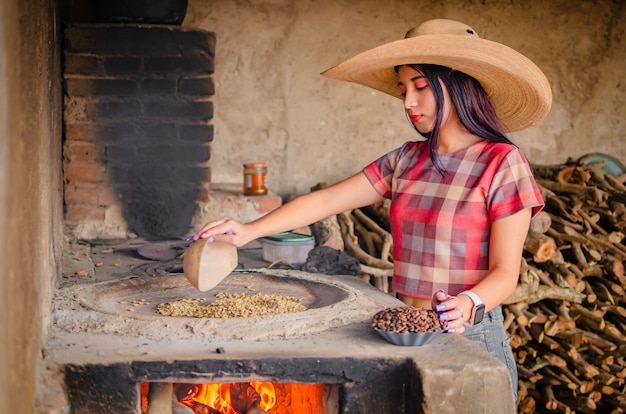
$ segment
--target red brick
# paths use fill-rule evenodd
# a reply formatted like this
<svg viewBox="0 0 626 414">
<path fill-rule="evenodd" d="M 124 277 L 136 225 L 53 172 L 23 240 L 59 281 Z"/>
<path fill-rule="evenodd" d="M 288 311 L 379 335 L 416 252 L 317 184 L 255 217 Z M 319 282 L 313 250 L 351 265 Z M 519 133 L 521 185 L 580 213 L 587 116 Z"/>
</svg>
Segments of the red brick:
<svg viewBox="0 0 626 414">
<path fill-rule="evenodd" d="M 162 100 L 148 101 L 143 102 L 143 116 L 150 120 L 159 119 L 160 121 L 167 120 L 182 120 L 198 122 L 211 120 L 213 117 L 213 103 L 210 101 L 194 101 L 170 99 L 160 99 Z M 111 113 L 117 116 L 122 116 L 119 112 L 115 113 L 114 110 L 119 110 L 118 108 L 108 109 L 107 115 Z M 124 116 L 137 116 L 137 114 L 129 115 L 131 108 L 123 108 L 129 113 L 124 113 Z M 125 105 L 130 106 L 130 104 Z"/>
<path fill-rule="evenodd" d="M 98 196 L 98 201 L 99 205 L 104 206 L 109 206 L 114 205 L 119 203 L 119 199 L 117 194 L 115 190 L 110 186 L 102 185 L 97 186 Z"/>
<path fill-rule="evenodd" d="M 65 128 L 65 137 L 66 141 L 89 141 L 106 142 L 121 136 L 126 137 L 130 139 L 134 138 L 135 131 L 135 127 L 132 122 L 105 121 L 103 122 L 86 122 L 66 123 Z"/>
<path fill-rule="evenodd" d="M 79 141 L 94 140 L 95 136 L 94 131 L 94 124 L 86 123 L 65 123 L 65 141 Z"/>
<path fill-rule="evenodd" d="M 100 67 L 100 61 L 99 57 L 91 55 L 77 54 L 65 52 L 64 67 L 65 76 L 73 74 L 92 75 L 101 72 Z"/>
<path fill-rule="evenodd" d="M 138 56 L 115 56 L 109 57 L 103 56 L 102 61 L 106 75 L 109 76 L 127 76 L 136 77 L 140 72 L 142 59 Z"/>
<path fill-rule="evenodd" d="M 212 171 L 210 167 L 205 167 L 207 168 L 203 168 L 204 172 L 203 177 L 203 182 L 210 183 L 212 180 Z"/>
<path fill-rule="evenodd" d="M 211 96 L 215 94 L 215 89 L 213 79 L 210 77 L 203 77 L 199 78 L 183 79 L 179 82 L 179 87 L 180 93 L 188 95 L 205 96 Z"/>
<path fill-rule="evenodd" d="M 90 184 L 78 183 L 78 185 L 70 184 L 65 187 L 65 203 L 68 205 L 79 205 L 83 204 L 88 205 L 109 207 L 120 202 L 115 192 L 111 186 L 109 186 L 98 184 Z"/>
<path fill-rule="evenodd" d="M 88 120 L 95 121 L 115 121 L 132 119 L 141 115 L 141 103 L 136 99 L 131 99 L 127 100 L 107 101 L 90 101 L 85 104 L 85 111 Z M 200 112 L 203 108 L 207 112 L 208 110 L 197 105 L 193 108 Z"/>
<path fill-rule="evenodd" d="M 149 78 L 141 81 L 141 92 L 146 95 L 154 95 L 158 96 L 165 97 L 173 95 L 176 91 L 177 83 L 175 79 L 171 79 Z"/>
<path fill-rule="evenodd" d="M 215 66 L 213 57 L 206 54 L 196 53 L 190 56 L 162 57 L 164 56 L 146 56 L 144 59 L 144 69 L 148 72 L 153 74 L 164 73 L 174 73 L 181 71 L 185 74 L 199 74 L 201 75 L 214 73 Z"/>
<path fill-rule="evenodd" d="M 196 29 L 192 30 L 171 25 L 120 25 L 83 24 L 79 25 L 69 25 L 64 31 L 64 37 L 66 53 L 70 52 L 79 54 L 96 53 L 103 55 L 130 56 L 179 56 L 191 54 L 206 54 L 214 57 L 216 38 L 215 33 Z"/>
<path fill-rule="evenodd" d="M 70 184 L 65 186 L 65 203 L 68 205 L 90 205 L 95 206 L 99 205 L 99 186 L 94 186 L 74 185 Z"/>
<path fill-rule="evenodd" d="M 70 183 L 85 182 L 96 183 L 104 181 L 105 177 L 105 166 L 97 163 L 89 162 L 74 162 L 65 165 L 65 179 Z"/>
<path fill-rule="evenodd" d="M 132 80 L 124 79 L 105 79 L 94 77 L 82 77 L 80 78 L 68 78 L 65 82 L 65 91 L 68 96 L 77 97 L 112 96 L 124 97 L 135 96 L 138 91 L 138 83 Z"/>
<path fill-rule="evenodd" d="M 67 206 L 66 215 L 65 220 L 66 224 L 72 225 L 79 224 L 85 221 L 104 221 L 106 208 L 102 207 L 92 206 L 77 205 L 75 206 Z"/>
<path fill-rule="evenodd" d="M 188 141 L 202 143 L 207 143 L 213 141 L 214 133 L 214 125 L 207 123 L 201 123 L 197 124 L 185 124 L 179 126 L 179 136 L 182 141 Z"/>
<path fill-rule="evenodd" d="M 197 201 L 204 203 L 205 203 L 209 202 L 210 198 L 210 187 L 208 183 L 203 183 L 200 188 L 200 191 L 198 192 Z"/>
<path fill-rule="evenodd" d="M 104 159 L 103 152 L 99 145 L 92 141 L 87 142 L 83 141 L 66 141 L 64 148 L 64 155 L 66 159 L 72 162 L 77 161 L 85 161 L 100 162 Z"/>
</svg>

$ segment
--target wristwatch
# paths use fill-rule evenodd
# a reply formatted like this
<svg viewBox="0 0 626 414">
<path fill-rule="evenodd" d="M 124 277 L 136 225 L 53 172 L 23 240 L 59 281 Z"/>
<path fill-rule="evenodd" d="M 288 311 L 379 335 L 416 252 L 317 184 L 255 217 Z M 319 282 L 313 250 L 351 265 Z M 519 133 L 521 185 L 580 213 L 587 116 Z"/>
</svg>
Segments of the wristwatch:
<svg viewBox="0 0 626 414">
<path fill-rule="evenodd" d="M 459 295 L 465 295 L 469 297 L 473 302 L 473 306 L 470 319 L 468 323 L 471 325 L 475 325 L 480 323 L 483 319 L 485 311 L 485 306 L 479 296 L 473 292 L 469 290 L 459 293 Z"/>
</svg>

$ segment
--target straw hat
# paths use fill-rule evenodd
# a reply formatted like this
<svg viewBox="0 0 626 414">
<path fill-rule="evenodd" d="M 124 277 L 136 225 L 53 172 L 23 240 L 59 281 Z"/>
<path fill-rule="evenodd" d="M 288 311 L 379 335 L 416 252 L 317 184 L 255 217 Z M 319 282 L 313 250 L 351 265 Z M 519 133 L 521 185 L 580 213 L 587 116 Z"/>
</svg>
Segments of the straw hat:
<svg viewBox="0 0 626 414">
<path fill-rule="evenodd" d="M 480 38 L 474 29 L 461 22 L 444 19 L 428 20 L 407 33 L 404 39 L 390 42 L 361 53 L 323 72 L 322 75 L 332 78 L 365 85 L 401 99 L 397 75 L 394 70 L 394 66 L 405 64 L 433 64 L 445 66 L 465 73 L 477 79 L 486 91 L 502 122 L 509 132 L 519 131 L 539 123 L 549 112 L 552 100 L 552 93 L 548 80 L 540 69 L 530 60 L 511 48 L 499 43 Z"/>
</svg>

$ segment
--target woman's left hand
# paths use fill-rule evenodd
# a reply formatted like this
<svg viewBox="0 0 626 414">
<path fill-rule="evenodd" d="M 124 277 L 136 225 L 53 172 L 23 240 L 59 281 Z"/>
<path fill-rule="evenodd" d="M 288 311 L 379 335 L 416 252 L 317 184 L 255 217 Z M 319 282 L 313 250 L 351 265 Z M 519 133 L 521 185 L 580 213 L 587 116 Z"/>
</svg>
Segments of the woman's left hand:
<svg viewBox="0 0 626 414">
<path fill-rule="evenodd" d="M 445 322 L 446 322 L 446 326 L 447 332 L 452 333 L 459 334 L 463 333 L 465 329 L 463 324 L 465 320 L 463 311 L 459 306 L 459 302 L 455 296 L 448 295 L 443 289 L 439 289 L 435 293 L 432 298 L 431 304 L 433 309 L 439 314 L 439 318 Z"/>
</svg>

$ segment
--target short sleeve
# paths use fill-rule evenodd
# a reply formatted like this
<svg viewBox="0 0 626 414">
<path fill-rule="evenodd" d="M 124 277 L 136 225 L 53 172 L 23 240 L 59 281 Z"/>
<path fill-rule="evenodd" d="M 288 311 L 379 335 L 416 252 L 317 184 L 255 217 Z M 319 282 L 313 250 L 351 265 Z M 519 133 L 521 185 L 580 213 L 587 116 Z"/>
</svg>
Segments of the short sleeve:
<svg viewBox="0 0 626 414">
<path fill-rule="evenodd" d="M 386 198 L 391 198 L 392 192 L 392 183 L 394 174 L 396 170 L 399 155 L 402 151 L 402 147 L 394 150 L 386 154 L 372 162 L 363 169 L 364 172 L 369 181 L 379 194 Z"/>
<path fill-rule="evenodd" d="M 491 221 L 495 221 L 501 218 L 509 216 L 527 208 L 532 208 L 533 216 L 543 208 L 545 204 L 533 175 L 532 170 L 528 161 L 520 149 L 516 148 L 506 153 L 499 164 L 493 178 L 492 183 L 487 195 L 487 202 Z"/>
</svg>

